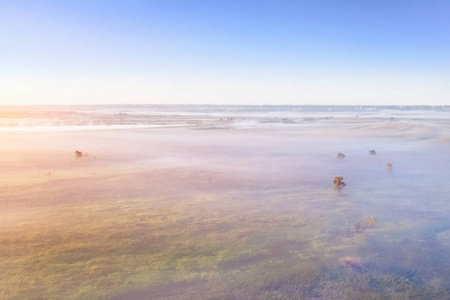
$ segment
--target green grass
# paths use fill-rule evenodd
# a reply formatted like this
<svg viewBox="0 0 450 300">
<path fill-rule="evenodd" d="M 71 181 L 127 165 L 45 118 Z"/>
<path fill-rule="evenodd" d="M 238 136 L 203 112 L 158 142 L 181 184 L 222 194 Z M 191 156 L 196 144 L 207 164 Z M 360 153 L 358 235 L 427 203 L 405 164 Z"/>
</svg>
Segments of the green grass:
<svg viewBox="0 0 450 300">
<path fill-rule="evenodd" d="M 169 206 L 165 202 L 147 198 L 92 204 L 88 201 L 84 204 L 35 207 L 12 227 L 2 227 L 0 248 L 2 276 L 0 282 L 2 289 L 0 297 L 6 299 L 29 299 L 33 298 L 52 299 L 100 299 L 122 292 L 148 286 L 204 278 L 210 279 L 219 276 L 220 270 L 227 261 L 238 260 L 245 256 L 260 255 L 265 258 L 270 239 L 275 239 L 283 226 L 276 217 L 261 218 L 256 210 L 236 213 L 235 208 L 231 208 L 208 195 L 201 195 Z"/>
<path fill-rule="evenodd" d="M 448 296 L 448 287 L 442 279 L 447 272 L 412 278 L 389 269 L 390 260 L 398 259 L 390 246 L 389 241 L 385 241 L 383 253 L 394 254 L 379 265 L 378 233 L 383 232 L 379 225 L 360 233 L 344 231 L 348 210 L 342 208 L 343 194 L 335 195 L 336 199 L 324 199 L 321 205 L 330 205 L 328 214 L 317 214 L 316 202 L 305 197 L 300 201 L 289 195 L 250 201 L 237 194 L 222 195 L 198 194 L 181 199 L 146 197 L 118 200 L 110 199 L 78 201 L 67 204 L 35 206 L 16 214 L 15 220 L 2 225 L 0 235 L 1 299 L 104 299 L 142 289 L 163 288 L 170 290 L 183 283 L 197 283 L 206 289 L 197 293 L 183 290 L 171 299 L 228 297 L 245 298 L 284 299 L 318 297 L 348 299 L 419 299 L 425 294 Z M 367 268 L 367 273 L 338 265 L 339 257 L 357 253 Z M 420 272 L 426 270 L 430 265 L 419 263 Z M 435 255 L 441 248 L 428 252 L 424 255 Z M 401 249 L 401 244 L 394 244 L 395 249 Z M 418 249 L 419 245 L 412 245 L 411 249 Z"/>
</svg>

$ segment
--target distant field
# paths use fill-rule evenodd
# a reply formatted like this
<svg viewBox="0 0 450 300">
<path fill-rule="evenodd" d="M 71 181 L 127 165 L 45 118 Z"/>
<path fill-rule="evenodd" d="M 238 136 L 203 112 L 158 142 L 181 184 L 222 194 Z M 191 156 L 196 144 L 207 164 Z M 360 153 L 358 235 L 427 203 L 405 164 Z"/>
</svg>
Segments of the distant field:
<svg viewBox="0 0 450 300">
<path fill-rule="evenodd" d="M 450 299 L 450 210 L 448 177 L 450 145 L 449 120 L 439 118 L 398 120 L 349 117 L 288 122 L 282 119 L 252 119 L 252 126 L 238 126 L 224 116 L 221 120 L 214 117 L 202 124 L 190 123 L 180 128 L 146 128 L 103 130 L 41 131 L 2 131 L 0 150 L 0 270 L 0 299 L 338 299 Z M 342 176 L 346 185 L 339 192 L 332 183 L 335 176 Z M 74 150 L 82 151 L 86 156 L 76 160 Z M 259 126 L 270 121 L 284 126 Z M 337 159 L 337 152 L 345 153 L 345 158 Z M 376 150 L 376 155 L 368 155 L 371 149 Z"/>
</svg>

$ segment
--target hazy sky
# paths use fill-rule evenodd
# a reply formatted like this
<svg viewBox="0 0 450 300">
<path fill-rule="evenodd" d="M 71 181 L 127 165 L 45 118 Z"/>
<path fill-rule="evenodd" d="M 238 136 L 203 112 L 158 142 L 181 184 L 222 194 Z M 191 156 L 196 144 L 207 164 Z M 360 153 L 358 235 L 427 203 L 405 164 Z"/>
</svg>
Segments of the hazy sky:
<svg viewBox="0 0 450 300">
<path fill-rule="evenodd" d="M 277 1 L 213 0 L 206 1 L 134 0 L 111 1 L 81 0 L 40 1 L 4 0 L 0 2 L 0 104 L 86 104 L 131 103 L 256 104 L 411 104 L 450 105 L 450 0 L 341 0 Z"/>
</svg>

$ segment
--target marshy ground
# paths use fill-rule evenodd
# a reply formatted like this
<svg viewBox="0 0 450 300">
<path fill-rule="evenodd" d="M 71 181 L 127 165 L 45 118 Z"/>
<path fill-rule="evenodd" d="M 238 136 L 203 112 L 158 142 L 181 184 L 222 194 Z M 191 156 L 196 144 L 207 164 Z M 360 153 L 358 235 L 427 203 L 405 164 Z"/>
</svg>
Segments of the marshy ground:
<svg viewBox="0 0 450 300">
<path fill-rule="evenodd" d="M 448 170 L 450 166 L 450 134 L 444 121 L 423 120 L 406 122 L 348 118 L 344 120 L 336 119 L 317 125 L 296 124 L 270 128 L 221 128 L 213 126 L 176 128 L 34 132 L 1 132 L 0 159 L 1 164 L 0 215 L 0 299 L 349 299 L 448 299 L 450 295 L 450 225 L 448 221 L 450 213 Z M 347 186 L 338 192 L 332 182 L 335 176 L 342 176 Z M 76 159 L 74 153 L 77 149 L 90 155 Z M 386 169 L 387 162 L 394 166 L 391 172 Z M 344 158 L 336 158 L 338 152 L 346 153 Z M 368 154 L 371 149 L 376 149 L 376 155 Z"/>
</svg>

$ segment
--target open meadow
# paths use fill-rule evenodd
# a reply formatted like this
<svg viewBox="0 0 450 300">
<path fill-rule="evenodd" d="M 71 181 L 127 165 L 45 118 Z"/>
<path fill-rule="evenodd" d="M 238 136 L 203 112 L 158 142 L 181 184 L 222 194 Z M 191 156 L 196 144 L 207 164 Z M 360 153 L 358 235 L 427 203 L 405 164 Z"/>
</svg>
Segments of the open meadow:
<svg viewBox="0 0 450 300">
<path fill-rule="evenodd" d="M 357 115 L 353 112 L 287 114 L 222 112 L 133 114 L 79 114 L 58 112 L 29 114 L 9 111 L 2 114 L 0 154 L 0 299 L 400 299 L 450 299 L 450 186 L 448 182 L 450 165 L 450 113 L 428 112 L 424 114 L 401 113 L 393 116 L 378 112 Z M 346 186 L 333 183 L 334 176 L 342 176 Z M 75 150 L 83 152 L 82 158 L 75 158 Z"/>
</svg>

